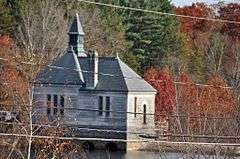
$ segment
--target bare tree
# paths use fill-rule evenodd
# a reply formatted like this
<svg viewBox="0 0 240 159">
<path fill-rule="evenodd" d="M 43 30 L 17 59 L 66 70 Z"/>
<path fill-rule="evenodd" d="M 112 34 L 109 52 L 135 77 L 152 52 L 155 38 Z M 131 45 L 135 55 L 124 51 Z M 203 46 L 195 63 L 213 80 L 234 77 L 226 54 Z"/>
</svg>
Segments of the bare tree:
<svg viewBox="0 0 240 159">
<path fill-rule="evenodd" d="M 38 1 L 29 1 L 23 5 L 18 16 L 18 27 L 15 32 L 16 40 L 17 44 L 21 47 L 21 57 L 26 61 L 36 62 L 40 64 L 48 62 L 52 60 L 60 55 L 65 51 L 67 43 L 67 28 L 68 20 L 64 18 L 65 10 L 62 8 L 61 1 L 55 0 L 50 1 L 46 0 L 42 0 Z"/>
<path fill-rule="evenodd" d="M 213 33 L 209 38 L 209 42 L 206 48 L 205 49 L 206 61 L 208 64 L 207 63 L 207 68 L 211 74 L 221 74 L 224 54 L 226 50 L 225 39 L 225 37 L 219 33 Z"/>
</svg>

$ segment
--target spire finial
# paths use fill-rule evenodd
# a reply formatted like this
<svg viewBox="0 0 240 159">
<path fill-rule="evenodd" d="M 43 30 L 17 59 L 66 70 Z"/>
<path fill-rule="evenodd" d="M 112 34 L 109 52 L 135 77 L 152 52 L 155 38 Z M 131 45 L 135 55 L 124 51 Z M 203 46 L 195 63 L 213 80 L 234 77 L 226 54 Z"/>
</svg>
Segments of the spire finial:
<svg viewBox="0 0 240 159">
<path fill-rule="evenodd" d="M 119 59 L 119 53 L 117 51 L 116 55 L 116 59 Z"/>
</svg>

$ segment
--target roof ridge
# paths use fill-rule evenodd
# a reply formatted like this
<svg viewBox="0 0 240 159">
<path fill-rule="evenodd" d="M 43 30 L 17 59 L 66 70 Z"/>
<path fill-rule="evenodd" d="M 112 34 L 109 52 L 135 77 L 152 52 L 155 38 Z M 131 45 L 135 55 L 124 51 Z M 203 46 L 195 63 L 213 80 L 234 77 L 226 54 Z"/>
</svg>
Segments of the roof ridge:
<svg viewBox="0 0 240 159">
<path fill-rule="evenodd" d="M 125 86 L 127 89 L 127 93 L 129 91 L 126 80 L 123 73 L 120 63 L 121 62 L 122 62 L 120 58 L 114 58 L 117 60 L 119 67 L 120 70 L 124 81 Z"/>
<path fill-rule="evenodd" d="M 128 92 L 134 92 L 142 88 L 142 92 L 156 92 L 156 90 L 146 81 L 131 68 L 120 59 L 118 57 L 118 60 L 120 67 L 122 73 L 124 77 L 128 77 L 129 78 L 124 78 L 124 81 L 127 87 Z"/>
<path fill-rule="evenodd" d="M 74 56 L 75 65 L 77 69 L 78 74 L 81 81 L 84 83 L 85 81 L 83 76 L 81 67 L 79 63 L 77 55 L 73 52 L 72 51 L 73 58 Z"/>
</svg>

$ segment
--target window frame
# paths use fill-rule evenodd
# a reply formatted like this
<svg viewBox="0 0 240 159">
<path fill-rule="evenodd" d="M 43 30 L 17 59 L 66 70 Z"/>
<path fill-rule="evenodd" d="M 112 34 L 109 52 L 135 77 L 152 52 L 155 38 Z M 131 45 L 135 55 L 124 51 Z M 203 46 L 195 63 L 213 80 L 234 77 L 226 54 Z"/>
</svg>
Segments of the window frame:
<svg viewBox="0 0 240 159">
<path fill-rule="evenodd" d="M 65 98 L 62 94 L 60 97 L 60 115 L 64 115 L 64 111 L 65 107 L 64 109 L 65 105 Z"/>
<path fill-rule="evenodd" d="M 143 104 L 143 124 L 147 124 L 147 118 L 146 113 L 147 115 L 147 109 L 146 104 Z"/>
<path fill-rule="evenodd" d="M 53 115 L 59 114 L 58 113 L 58 95 L 54 94 L 53 97 L 53 107 L 54 105 L 53 111 Z"/>
<path fill-rule="evenodd" d="M 137 97 L 134 97 L 134 116 L 136 119 L 137 115 Z"/>
<path fill-rule="evenodd" d="M 109 117 L 110 115 L 111 99 L 110 96 L 106 96 L 105 100 L 106 98 L 105 109 L 105 117 Z"/>
<path fill-rule="evenodd" d="M 52 95 L 51 94 L 47 94 L 47 98 L 46 96 L 47 100 L 47 115 L 51 115 L 52 101 Z"/>
<path fill-rule="evenodd" d="M 103 96 L 98 96 L 98 116 L 103 116 Z"/>
</svg>

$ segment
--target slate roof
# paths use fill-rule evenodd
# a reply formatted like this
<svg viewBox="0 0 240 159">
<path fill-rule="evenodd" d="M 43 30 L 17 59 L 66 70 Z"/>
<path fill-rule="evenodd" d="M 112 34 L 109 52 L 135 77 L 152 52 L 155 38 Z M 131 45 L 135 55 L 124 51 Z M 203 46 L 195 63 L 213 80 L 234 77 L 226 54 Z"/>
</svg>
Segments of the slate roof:
<svg viewBox="0 0 240 159">
<path fill-rule="evenodd" d="M 35 80 L 36 82 L 34 83 L 49 84 L 59 84 L 68 85 L 66 84 L 73 85 L 80 85 L 84 84 L 84 80 L 82 75 L 80 66 L 78 62 L 77 55 L 72 51 L 74 50 L 70 50 L 61 57 L 51 64 L 49 68 L 48 65 L 44 70 L 40 71 Z"/>
<path fill-rule="evenodd" d="M 156 92 L 156 90 L 149 84 L 138 75 L 134 71 L 118 58 L 114 57 L 98 57 L 98 83 L 96 87 L 90 90 L 100 91 L 121 92 Z M 51 84 L 61 84 L 68 85 L 66 84 L 83 85 L 80 89 L 84 91 L 88 91 L 88 88 L 84 87 L 84 83 L 89 81 L 94 76 L 91 76 L 92 72 L 90 68 L 91 68 L 90 57 L 77 57 L 73 52 L 68 52 L 60 58 L 53 63 L 50 68 L 46 68 L 38 74 L 36 79 L 38 82 L 36 83 Z M 55 67 L 55 66 L 66 68 L 64 69 Z"/>
<path fill-rule="evenodd" d="M 79 19 L 79 16 L 76 12 L 76 14 L 72 21 L 71 26 L 68 33 L 71 34 L 85 35 L 85 32 L 84 34 L 83 29 Z"/>
</svg>

